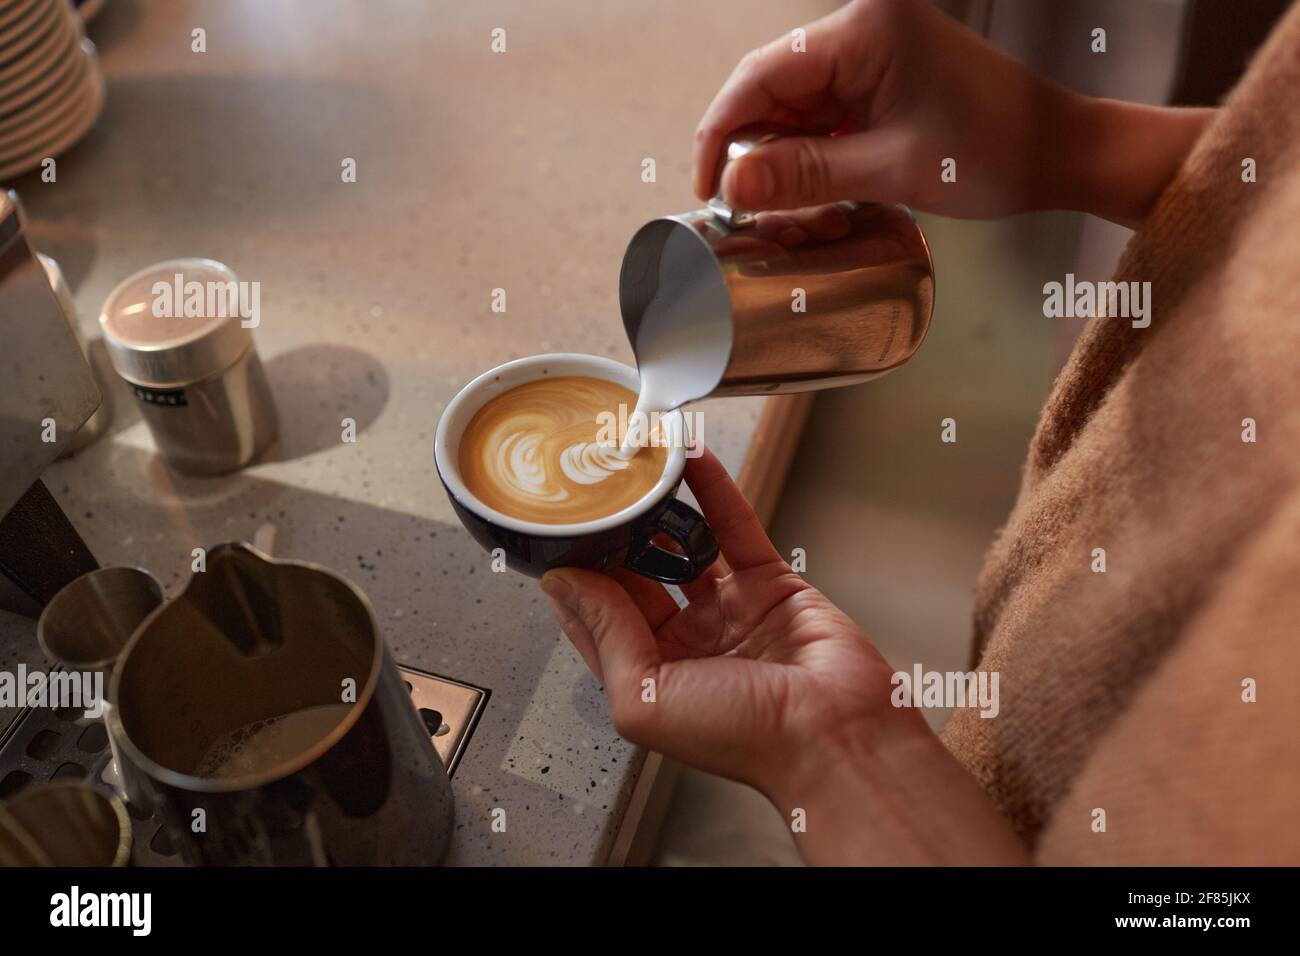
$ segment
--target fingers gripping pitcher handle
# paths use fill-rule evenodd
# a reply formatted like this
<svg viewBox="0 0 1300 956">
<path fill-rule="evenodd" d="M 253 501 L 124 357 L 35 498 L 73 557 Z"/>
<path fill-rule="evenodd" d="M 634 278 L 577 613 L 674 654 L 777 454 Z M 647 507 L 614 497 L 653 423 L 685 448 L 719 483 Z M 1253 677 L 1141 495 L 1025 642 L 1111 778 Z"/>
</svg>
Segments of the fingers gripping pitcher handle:
<svg viewBox="0 0 1300 956">
<path fill-rule="evenodd" d="M 729 164 L 740 159 L 758 146 L 778 138 L 783 132 L 768 124 L 756 124 L 738 129 L 726 141 L 723 159 L 718 168 L 714 196 L 708 200 L 707 206 L 714 216 L 731 228 L 743 228 L 753 224 L 756 213 L 733 208 L 723 197 L 722 188 L 723 174 Z"/>
<path fill-rule="evenodd" d="M 633 539 L 623 565 L 639 574 L 669 584 L 682 584 L 695 580 L 717 559 L 719 552 L 718 542 L 703 516 L 686 503 L 671 497 L 664 507 L 635 530 Z M 678 544 L 683 553 L 667 550 L 653 543 L 657 534 L 665 534 Z"/>
</svg>

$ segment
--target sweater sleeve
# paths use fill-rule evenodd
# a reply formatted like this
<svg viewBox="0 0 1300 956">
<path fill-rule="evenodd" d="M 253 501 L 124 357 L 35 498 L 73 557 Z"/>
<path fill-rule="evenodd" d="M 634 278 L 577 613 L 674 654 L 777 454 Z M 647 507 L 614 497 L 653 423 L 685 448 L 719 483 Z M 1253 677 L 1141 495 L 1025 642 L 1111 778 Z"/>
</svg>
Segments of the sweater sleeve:
<svg viewBox="0 0 1300 956">
<path fill-rule="evenodd" d="M 1042 834 L 1036 853 L 1043 865 L 1300 865 L 1300 610 L 1300 491 L 1293 492 L 1242 548 L 1180 640 L 1098 744 Z M 1105 832 L 1096 832 L 1097 810 L 1105 810 Z"/>
</svg>

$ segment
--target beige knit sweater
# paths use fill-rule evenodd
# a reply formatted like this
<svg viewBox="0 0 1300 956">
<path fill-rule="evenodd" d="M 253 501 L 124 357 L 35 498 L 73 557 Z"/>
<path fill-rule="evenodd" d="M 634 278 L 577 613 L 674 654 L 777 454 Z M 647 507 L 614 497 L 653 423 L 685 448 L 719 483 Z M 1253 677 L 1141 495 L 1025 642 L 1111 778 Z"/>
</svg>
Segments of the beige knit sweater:
<svg viewBox="0 0 1300 956">
<path fill-rule="evenodd" d="M 1124 254 L 1116 279 L 1152 282 L 1152 323 L 1144 330 L 1120 318 L 1092 319 L 1055 386 L 1032 442 L 1018 501 L 990 553 L 979 584 L 974 640 L 980 668 L 1000 672 L 1001 712 L 993 720 L 960 710 L 943 735 L 950 748 L 985 788 L 1044 864 L 1300 864 L 1300 11 L 1293 5 Z M 1245 159 L 1255 160 L 1257 183 L 1242 182 Z M 1105 549 L 1105 573 L 1093 571 L 1097 548 Z M 1255 422 L 1256 442 L 1242 441 L 1248 418 Z M 1096 832 L 1097 809 L 1105 812 L 1105 832 Z M 1242 700 L 1253 680 L 1257 701 Z"/>
</svg>

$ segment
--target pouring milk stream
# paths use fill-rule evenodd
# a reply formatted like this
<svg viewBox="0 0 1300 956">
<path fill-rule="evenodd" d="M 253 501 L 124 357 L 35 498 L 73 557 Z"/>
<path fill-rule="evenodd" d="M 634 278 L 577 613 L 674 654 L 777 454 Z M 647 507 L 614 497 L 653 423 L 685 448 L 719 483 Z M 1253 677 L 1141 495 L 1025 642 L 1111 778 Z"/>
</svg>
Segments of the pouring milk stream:
<svg viewBox="0 0 1300 956">
<path fill-rule="evenodd" d="M 702 209 L 649 222 L 634 235 L 625 253 L 620 276 L 620 304 L 625 330 L 637 360 L 640 384 L 636 408 L 616 457 L 635 455 L 654 416 L 707 396 L 780 394 L 846 385 L 869 380 L 906 363 L 918 349 L 931 323 L 934 289 L 933 264 L 925 238 L 907 207 L 846 202 L 782 213 L 752 213 L 731 209 L 719 193 Z M 740 130 L 728 143 L 723 167 L 779 134 L 767 127 Z"/>
<path fill-rule="evenodd" d="M 929 326 L 933 299 L 933 267 L 924 236 L 906 207 L 847 202 L 778 213 L 749 213 L 732 209 L 717 195 L 703 209 L 650 221 L 632 237 L 621 264 L 619 295 L 624 328 L 636 357 L 640 384 L 630 416 L 622 400 L 589 407 L 597 421 L 617 413 L 617 429 L 604 424 L 594 438 L 587 418 L 577 430 L 557 408 L 569 412 L 583 404 L 577 381 L 566 382 L 571 401 L 547 395 L 515 396 L 506 416 L 500 406 L 479 414 L 502 419 L 481 442 L 471 443 L 482 460 L 461 458 L 463 467 L 485 471 L 509 487 L 515 509 L 543 510 L 584 501 L 583 487 L 608 484 L 616 474 L 625 487 L 633 470 L 648 471 L 637 457 L 644 447 L 678 444 L 691 436 L 665 433 L 660 416 L 694 400 L 709 396 L 781 394 L 858 383 L 906 363 L 919 347 Z M 733 161 L 774 135 L 768 130 L 740 131 L 727 146 L 727 161 Z"/>
</svg>

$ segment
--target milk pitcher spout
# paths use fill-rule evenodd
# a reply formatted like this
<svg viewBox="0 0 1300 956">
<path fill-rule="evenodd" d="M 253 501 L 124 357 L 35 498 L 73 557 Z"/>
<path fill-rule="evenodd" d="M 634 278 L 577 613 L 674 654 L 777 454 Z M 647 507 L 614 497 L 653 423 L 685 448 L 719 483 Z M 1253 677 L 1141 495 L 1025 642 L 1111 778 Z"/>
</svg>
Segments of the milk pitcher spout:
<svg viewBox="0 0 1300 956">
<path fill-rule="evenodd" d="M 648 363 L 660 370 L 658 385 L 668 408 L 702 397 L 798 392 L 863 382 L 903 365 L 917 352 L 930 325 L 934 296 L 934 270 L 926 238 L 909 210 L 901 205 L 843 202 L 789 211 L 754 213 L 732 209 L 719 193 L 704 208 L 647 222 L 633 237 L 624 256 L 620 277 L 620 306 L 625 330 L 643 373 Z M 727 146 L 727 163 L 777 134 L 753 129 L 736 134 Z"/>
</svg>

